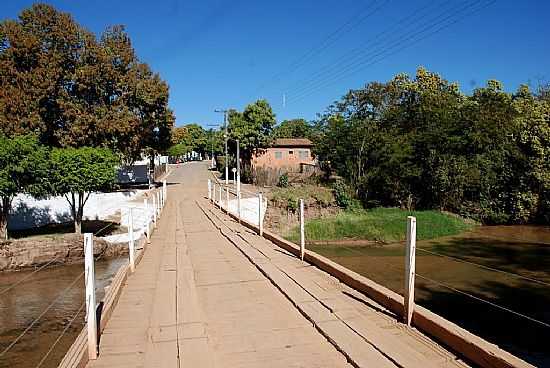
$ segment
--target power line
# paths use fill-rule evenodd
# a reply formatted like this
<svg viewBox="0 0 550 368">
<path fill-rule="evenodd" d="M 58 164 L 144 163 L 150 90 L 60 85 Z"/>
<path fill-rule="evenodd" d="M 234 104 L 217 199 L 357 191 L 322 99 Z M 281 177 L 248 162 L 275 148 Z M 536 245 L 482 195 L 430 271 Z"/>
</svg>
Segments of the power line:
<svg viewBox="0 0 550 368">
<path fill-rule="evenodd" d="M 73 287 L 80 278 L 84 275 L 84 270 L 81 274 L 53 300 L 39 316 L 30 323 L 24 331 L 20 334 L 0 353 L 0 357 L 4 355 L 30 330 L 49 310 L 63 297 L 65 293 Z"/>
<path fill-rule="evenodd" d="M 310 94 L 327 87 L 341 79 L 353 74 L 415 44 L 427 38 L 456 23 L 471 14 L 491 4 L 490 3 L 469 12 L 458 18 L 453 21 L 452 19 L 462 12 L 479 4 L 479 1 L 475 1 L 469 4 L 463 5 L 458 9 L 451 9 L 445 11 L 421 26 L 423 28 L 414 30 L 412 34 L 407 37 L 401 39 L 397 38 L 393 40 L 391 45 L 374 50 L 366 54 L 370 57 L 349 64 L 335 74 L 329 76 L 323 80 L 311 81 L 309 86 L 300 87 L 296 96 L 289 100 L 297 101 Z M 442 23 L 442 26 L 423 36 L 422 34 L 432 29 Z M 437 20 L 442 15 L 447 17 Z M 391 50 L 397 47 L 396 51 Z M 430 23 L 436 20 L 436 23 Z M 449 19 L 451 21 L 445 24 Z M 413 42 L 407 43 L 409 41 Z"/>
<path fill-rule="evenodd" d="M 332 69 L 337 69 L 337 64 L 345 61 L 349 61 L 365 53 L 364 47 L 371 46 L 379 44 L 382 40 L 379 40 L 381 36 L 385 35 L 411 18 L 414 19 L 406 26 L 409 26 L 423 19 L 424 16 L 419 16 L 419 15 L 436 3 L 430 1 L 427 5 L 400 19 L 384 31 L 378 34 L 372 39 L 353 49 L 338 58 L 331 64 L 327 64 L 309 77 L 301 80 L 293 84 L 293 86 L 298 86 L 296 89 L 309 83 L 315 80 L 315 78 L 320 77 L 324 74 Z M 292 90 L 292 85 L 289 87 L 284 90 Z"/>
<path fill-rule="evenodd" d="M 349 65 L 338 73 L 330 76 L 324 80 L 319 81 L 315 84 L 303 89 L 295 98 L 288 99 L 294 102 L 298 101 L 311 94 L 321 89 L 325 88 L 343 78 L 358 72 L 374 64 L 423 40 L 460 21 L 468 16 L 493 4 L 497 0 L 493 0 L 468 12 L 460 17 L 447 23 L 420 38 L 414 39 L 423 33 L 448 20 L 453 18 L 457 14 L 464 10 L 457 12 L 433 24 L 428 26 L 421 30 L 406 38 L 396 42 L 392 45 L 375 54 L 371 57 L 357 63 Z M 409 40 L 413 41 L 401 47 L 399 46 Z M 465 7 L 469 8 L 480 3 L 477 4 L 472 4 Z M 390 51 L 397 47 L 396 51 Z M 380 57 L 376 59 L 379 55 Z"/>
<path fill-rule="evenodd" d="M 417 273 L 415 276 L 438 285 L 446 288 L 450 290 L 463 295 L 484 303 L 492 306 L 496 308 L 513 314 L 539 324 L 544 327 L 550 328 L 550 324 L 539 320 L 506 307 L 499 305 L 495 303 L 468 293 L 441 282 L 432 279 Z"/>
<path fill-rule="evenodd" d="M 372 55 L 377 56 L 389 49 L 401 44 L 406 41 L 420 34 L 455 16 L 469 7 L 475 6 L 478 1 L 474 1 L 469 4 L 467 3 L 461 4 L 455 7 L 452 7 L 441 12 L 424 23 L 420 25 L 420 30 L 418 30 L 419 26 L 409 32 L 413 34 L 403 39 L 403 35 L 395 38 L 391 42 L 395 43 L 388 47 L 383 47 L 369 51 L 367 50 L 358 52 L 360 53 L 350 59 L 356 58 L 362 54 L 367 54 L 363 56 L 371 56 L 362 61 L 360 59 L 356 62 L 349 63 L 345 69 L 341 69 L 337 74 L 341 75 L 344 72 L 364 63 L 365 61 L 372 60 Z M 300 87 L 300 90 L 306 90 L 312 87 L 311 82 L 317 82 L 314 80 L 309 81 L 310 85 Z M 408 26 L 414 24 L 418 19 L 414 19 Z M 419 19 L 425 18 L 427 17 L 425 15 Z M 443 16 L 447 16 L 439 20 Z M 355 52 L 351 52 L 352 55 Z M 338 68 L 338 65 L 334 66 Z M 434 21 L 438 22 L 433 23 Z M 374 44 L 380 43 L 378 42 Z M 378 50 L 382 49 L 382 51 Z"/>
<path fill-rule="evenodd" d="M 314 56 L 319 54 L 338 40 L 342 36 L 338 34 L 341 33 L 345 30 L 347 26 L 351 24 L 351 26 L 348 30 L 348 32 L 355 28 L 383 7 L 386 4 L 391 0 L 385 0 L 385 2 L 361 18 L 361 14 L 365 12 L 374 5 L 376 4 L 377 0 L 374 1 L 362 9 L 361 11 L 350 18 L 343 24 L 328 35 L 319 43 L 311 48 L 295 60 L 284 70 L 277 73 L 269 80 L 261 84 L 254 93 L 255 95 L 268 85 L 273 84 L 281 80 L 281 79 L 285 74 L 289 74 L 300 68 L 302 66 Z"/>
</svg>

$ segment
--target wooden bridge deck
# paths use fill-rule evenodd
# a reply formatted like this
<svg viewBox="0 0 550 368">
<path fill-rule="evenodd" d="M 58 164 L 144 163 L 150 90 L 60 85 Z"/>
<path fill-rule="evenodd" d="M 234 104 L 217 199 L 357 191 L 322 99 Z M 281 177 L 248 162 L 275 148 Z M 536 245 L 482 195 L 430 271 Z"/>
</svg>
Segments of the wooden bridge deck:
<svg viewBox="0 0 550 368">
<path fill-rule="evenodd" d="M 116 308 L 101 337 L 98 360 L 88 362 L 88 367 L 342 367 L 347 366 L 376 367 L 462 367 L 466 364 L 419 332 L 405 327 L 386 309 L 316 268 L 308 265 L 264 239 L 257 236 L 209 205 L 204 198 L 208 173 L 202 163 L 194 163 L 175 170 L 169 179 L 168 201 L 158 229 L 135 272 L 127 280 Z"/>
</svg>

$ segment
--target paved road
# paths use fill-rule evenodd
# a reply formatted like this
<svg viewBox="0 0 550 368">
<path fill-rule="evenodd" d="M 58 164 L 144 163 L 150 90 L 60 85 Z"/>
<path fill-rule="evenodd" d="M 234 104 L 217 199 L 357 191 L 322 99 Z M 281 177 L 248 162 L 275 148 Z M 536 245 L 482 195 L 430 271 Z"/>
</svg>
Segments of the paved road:
<svg viewBox="0 0 550 368">
<path fill-rule="evenodd" d="M 204 198 L 209 173 L 203 163 L 191 163 L 174 170 L 169 178 L 168 201 L 158 228 L 142 260 L 125 285 L 118 304 L 101 338 L 99 359 L 88 364 L 89 367 L 347 367 L 351 366 L 390 367 L 449 367 L 466 366 L 460 360 L 415 330 L 405 328 L 385 309 L 312 266 L 307 265 L 241 226 L 210 205 Z"/>
</svg>

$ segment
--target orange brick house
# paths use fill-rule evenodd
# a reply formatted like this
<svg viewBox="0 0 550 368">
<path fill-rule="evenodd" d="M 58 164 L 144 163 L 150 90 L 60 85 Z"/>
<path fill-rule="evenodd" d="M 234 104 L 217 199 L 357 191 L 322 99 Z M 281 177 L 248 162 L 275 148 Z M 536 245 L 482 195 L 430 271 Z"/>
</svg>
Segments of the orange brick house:
<svg viewBox="0 0 550 368">
<path fill-rule="evenodd" d="M 288 138 L 283 139 L 276 139 L 270 147 L 257 152 L 253 155 L 252 162 L 252 166 L 256 168 L 273 169 L 285 169 L 289 171 L 297 172 L 301 170 L 302 164 L 314 165 L 315 161 L 311 151 L 313 144 L 309 139 L 301 138 Z"/>
</svg>

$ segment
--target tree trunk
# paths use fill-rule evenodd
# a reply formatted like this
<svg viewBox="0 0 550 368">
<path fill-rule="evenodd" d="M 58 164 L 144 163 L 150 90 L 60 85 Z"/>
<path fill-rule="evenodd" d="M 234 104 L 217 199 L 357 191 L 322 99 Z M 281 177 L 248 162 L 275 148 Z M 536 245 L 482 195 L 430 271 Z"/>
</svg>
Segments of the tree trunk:
<svg viewBox="0 0 550 368">
<path fill-rule="evenodd" d="M 78 219 L 76 216 L 74 220 L 75 233 L 79 235 L 82 233 L 81 226 L 81 219 Z"/>
<path fill-rule="evenodd" d="M 10 198 L 8 197 L 2 197 L 1 199 L 0 218 L 0 240 L 7 240 L 8 238 L 8 234 L 7 229 L 9 212 L 10 208 Z"/>
</svg>

